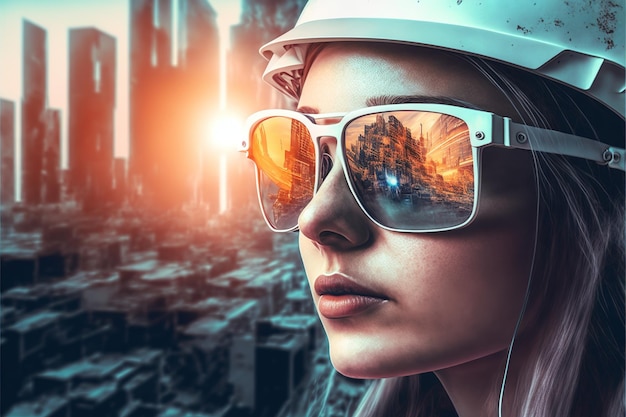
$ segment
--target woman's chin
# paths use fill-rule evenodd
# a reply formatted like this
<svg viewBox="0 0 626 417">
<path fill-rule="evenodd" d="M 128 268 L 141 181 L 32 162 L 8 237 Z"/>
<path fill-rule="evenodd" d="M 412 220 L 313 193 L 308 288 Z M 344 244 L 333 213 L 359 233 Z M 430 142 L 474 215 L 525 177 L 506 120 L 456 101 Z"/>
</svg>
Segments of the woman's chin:
<svg viewBox="0 0 626 417">
<path fill-rule="evenodd" d="M 364 364 L 359 361 L 352 361 L 334 360 L 331 355 L 331 361 L 336 371 L 345 377 L 357 379 L 370 379 L 381 378 L 379 370 L 372 366 L 372 364 Z"/>
<path fill-rule="evenodd" d="M 390 356 L 385 351 L 384 347 L 372 342 L 368 343 L 367 342 L 346 339 L 338 341 L 336 340 L 330 342 L 330 358 L 333 365 L 337 372 L 349 378 L 364 379 L 384 378 L 388 377 L 399 376 L 393 362 L 399 361 L 390 361 Z M 398 372 L 403 373 L 401 369 L 397 369 Z"/>
</svg>

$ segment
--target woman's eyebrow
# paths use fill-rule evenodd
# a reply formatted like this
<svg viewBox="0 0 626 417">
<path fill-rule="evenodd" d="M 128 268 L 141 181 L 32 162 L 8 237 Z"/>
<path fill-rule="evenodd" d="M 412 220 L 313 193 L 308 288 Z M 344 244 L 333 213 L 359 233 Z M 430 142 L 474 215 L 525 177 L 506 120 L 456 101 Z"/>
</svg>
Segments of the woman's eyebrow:
<svg viewBox="0 0 626 417">
<path fill-rule="evenodd" d="M 298 112 L 306 114 L 319 114 L 319 110 L 315 108 L 307 106 L 301 106 L 303 107 L 299 107 L 295 110 Z"/>
<path fill-rule="evenodd" d="M 467 108 L 479 110 L 483 110 L 483 109 L 471 103 L 461 100 L 446 96 L 416 95 L 381 95 L 368 98 L 364 104 L 368 107 L 382 105 L 397 104 L 418 103 L 441 104 L 457 106 Z M 316 108 L 308 106 L 301 106 L 303 107 L 298 107 L 296 111 L 306 114 L 319 114 L 319 110 Z"/>
<path fill-rule="evenodd" d="M 414 95 L 382 95 L 368 98 L 366 101 L 366 106 L 371 106 L 395 104 L 418 103 L 441 104 L 458 106 L 467 108 L 480 110 L 480 108 L 473 104 L 468 102 L 447 96 Z"/>
</svg>

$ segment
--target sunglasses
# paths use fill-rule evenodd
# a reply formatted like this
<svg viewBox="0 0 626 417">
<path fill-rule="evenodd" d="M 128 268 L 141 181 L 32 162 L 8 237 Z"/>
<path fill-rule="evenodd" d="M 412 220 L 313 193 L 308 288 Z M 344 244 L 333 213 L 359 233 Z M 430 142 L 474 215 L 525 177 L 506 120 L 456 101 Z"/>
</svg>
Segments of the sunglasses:
<svg viewBox="0 0 626 417">
<path fill-rule="evenodd" d="M 298 230 L 298 216 L 311 200 L 334 164 L 340 162 L 351 193 L 364 213 L 377 225 L 388 230 L 402 232 L 438 232 L 461 228 L 471 223 L 476 216 L 480 200 L 481 156 L 484 149 L 489 146 L 539 151 L 583 158 L 624 170 L 623 150 L 597 141 L 555 131 L 532 127 L 512 122 L 509 118 L 478 110 L 442 104 L 395 104 L 369 107 L 347 113 L 308 114 L 287 110 L 264 110 L 251 115 L 246 122 L 247 138 L 240 149 L 255 163 L 258 197 L 265 220 L 272 230 L 282 232 Z M 323 136 L 335 138 L 338 143 L 334 162 L 322 141 Z"/>
</svg>

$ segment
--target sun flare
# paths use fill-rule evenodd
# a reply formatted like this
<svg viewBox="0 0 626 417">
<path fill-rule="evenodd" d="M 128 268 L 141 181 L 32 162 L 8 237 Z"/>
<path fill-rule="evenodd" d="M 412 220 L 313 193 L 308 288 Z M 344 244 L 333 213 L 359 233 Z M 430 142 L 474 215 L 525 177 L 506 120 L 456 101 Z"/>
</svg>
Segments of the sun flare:
<svg viewBox="0 0 626 417">
<path fill-rule="evenodd" d="M 211 146 L 226 150 L 235 150 L 240 143 L 243 128 L 241 119 L 234 115 L 224 113 L 219 115 L 210 122 L 208 142 Z"/>
</svg>

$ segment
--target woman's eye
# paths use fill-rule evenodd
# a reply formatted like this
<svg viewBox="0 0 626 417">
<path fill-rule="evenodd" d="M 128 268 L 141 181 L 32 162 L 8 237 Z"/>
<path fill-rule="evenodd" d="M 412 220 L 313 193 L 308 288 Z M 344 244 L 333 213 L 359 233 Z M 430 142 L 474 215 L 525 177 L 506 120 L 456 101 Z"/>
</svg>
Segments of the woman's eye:
<svg viewBox="0 0 626 417">
<path fill-rule="evenodd" d="M 321 150 L 323 151 L 322 152 L 320 166 L 320 181 L 322 181 L 327 177 L 331 170 L 333 166 L 333 161 L 331 156 L 326 148 Z"/>
</svg>

